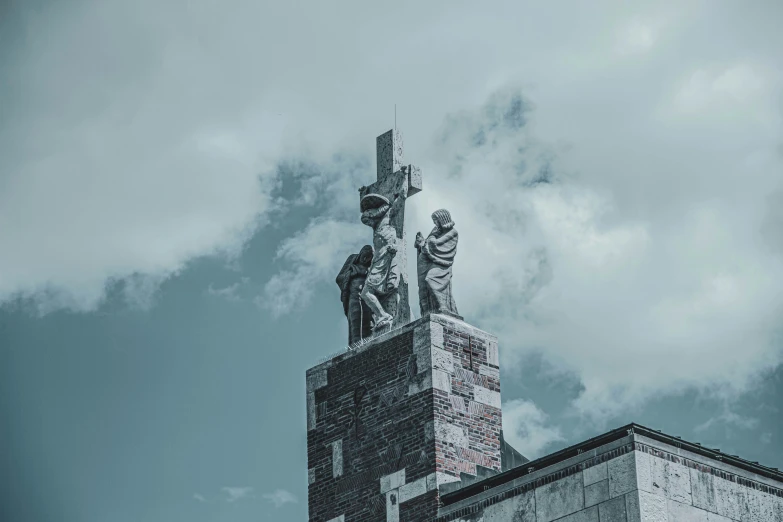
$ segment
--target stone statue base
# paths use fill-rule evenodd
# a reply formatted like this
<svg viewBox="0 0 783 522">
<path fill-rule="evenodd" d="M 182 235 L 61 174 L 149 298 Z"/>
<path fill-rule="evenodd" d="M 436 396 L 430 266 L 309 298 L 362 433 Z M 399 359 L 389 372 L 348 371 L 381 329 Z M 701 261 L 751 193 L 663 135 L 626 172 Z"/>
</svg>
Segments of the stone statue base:
<svg viewBox="0 0 783 522">
<path fill-rule="evenodd" d="M 455 485 L 501 472 L 503 455 L 501 405 L 497 338 L 446 314 L 432 313 L 310 369 L 307 373 L 309 500 L 309 515 L 311 521 L 358 520 L 371 522 L 432 521 L 437 519 L 439 497 Z"/>
<path fill-rule="evenodd" d="M 454 318 L 461 321 L 464 321 L 464 317 L 460 315 L 447 311 L 439 310 L 441 311 L 436 311 L 430 312 L 422 316 L 422 318 L 425 318 L 430 316 L 431 315 L 435 314 L 442 315 Z"/>
</svg>

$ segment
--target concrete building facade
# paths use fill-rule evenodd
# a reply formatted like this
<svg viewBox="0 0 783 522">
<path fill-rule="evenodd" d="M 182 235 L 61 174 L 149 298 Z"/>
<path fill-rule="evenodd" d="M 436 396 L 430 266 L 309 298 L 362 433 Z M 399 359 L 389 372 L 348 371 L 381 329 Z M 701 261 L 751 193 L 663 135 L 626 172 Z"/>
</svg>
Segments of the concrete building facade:
<svg viewBox="0 0 783 522">
<path fill-rule="evenodd" d="M 632 424 L 578 445 L 442 496 L 437 522 L 554 522 L 783 522 L 783 476 L 777 471 L 680 440 L 638 425 Z"/>
</svg>

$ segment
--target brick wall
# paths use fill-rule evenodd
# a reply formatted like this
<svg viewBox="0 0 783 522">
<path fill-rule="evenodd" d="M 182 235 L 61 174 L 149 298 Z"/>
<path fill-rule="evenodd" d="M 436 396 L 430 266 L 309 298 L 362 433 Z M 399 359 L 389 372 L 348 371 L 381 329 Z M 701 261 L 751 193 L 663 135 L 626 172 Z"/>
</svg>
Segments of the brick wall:
<svg viewBox="0 0 783 522">
<path fill-rule="evenodd" d="M 442 326 L 442 347 L 446 359 L 451 359 L 453 367 L 444 370 L 448 375 L 450 386 L 434 390 L 434 406 L 437 437 L 436 450 L 439 461 L 438 471 L 458 476 L 462 473 L 476 475 L 477 464 L 495 471 L 501 470 L 500 451 L 500 432 L 502 425 L 500 405 L 500 385 L 496 341 L 485 334 L 459 327 L 460 325 L 440 325 L 436 323 L 433 327 L 432 345 L 433 353 L 439 353 L 438 326 Z M 449 427 L 456 426 L 466 435 L 462 442 L 452 439 L 451 434 L 437 429 L 440 425 Z"/>
<path fill-rule="evenodd" d="M 345 353 L 307 372 L 309 510 L 311 522 L 398 521 L 430 521 L 437 516 L 439 486 L 460 480 L 460 473 L 476 474 L 476 465 L 500 471 L 500 393 L 496 338 L 459 321 L 438 315 L 423 318 L 354 351 Z"/>
</svg>

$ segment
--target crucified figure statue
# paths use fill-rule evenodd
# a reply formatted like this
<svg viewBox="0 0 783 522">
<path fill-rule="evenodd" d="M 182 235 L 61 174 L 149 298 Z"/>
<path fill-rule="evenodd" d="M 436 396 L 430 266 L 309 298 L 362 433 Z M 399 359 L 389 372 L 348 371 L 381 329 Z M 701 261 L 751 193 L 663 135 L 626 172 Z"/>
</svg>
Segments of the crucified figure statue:
<svg viewBox="0 0 783 522">
<path fill-rule="evenodd" d="M 361 330 L 356 330 L 360 339 L 365 339 L 364 331 L 367 327 L 362 314 L 365 307 L 372 313 L 374 334 L 407 324 L 411 317 L 408 292 L 406 241 L 404 229 L 405 206 L 407 199 L 422 190 L 422 174 L 418 167 L 411 165 L 402 165 L 403 151 L 401 135 L 394 128 L 376 138 L 377 163 L 376 181 L 368 186 L 362 186 L 359 190 L 361 222 L 373 229 L 373 245 L 374 253 L 367 269 L 360 296 L 362 305 L 353 301 L 354 309 L 360 313 Z M 349 257 L 336 280 L 342 291 L 351 284 L 350 288 L 359 289 L 358 274 L 364 277 L 365 268 L 356 264 L 356 258 Z M 352 343 L 356 336 L 350 333 L 348 342 Z"/>
<path fill-rule="evenodd" d="M 392 325 L 399 299 L 397 291 L 400 282 L 401 272 L 401 266 L 399 253 L 401 242 L 390 220 L 390 211 L 391 207 L 387 198 L 377 194 L 368 194 L 362 198 L 361 204 L 362 214 L 361 219 L 362 223 L 373 228 L 373 246 L 375 251 L 362 292 L 361 297 L 372 311 L 374 319 L 373 329 L 377 331 Z"/>
</svg>

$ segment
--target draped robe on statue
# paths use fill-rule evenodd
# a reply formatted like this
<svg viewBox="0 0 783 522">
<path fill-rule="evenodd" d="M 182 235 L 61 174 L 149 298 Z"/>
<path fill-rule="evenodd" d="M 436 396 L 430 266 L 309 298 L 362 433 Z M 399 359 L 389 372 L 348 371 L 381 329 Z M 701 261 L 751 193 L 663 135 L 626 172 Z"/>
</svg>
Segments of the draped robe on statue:
<svg viewBox="0 0 783 522">
<path fill-rule="evenodd" d="M 341 291 L 341 299 L 349 325 L 349 345 L 371 336 L 371 324 L 372 314 L 369 308 L 360 295 L 368 274 L 368 267 L 372 259 L 373 252 L 371 246 L 367 245 L 361 249 L 360 253 L 349 256 L 336 278 L 336 282 Z"/>
<path fill-rule="evenodd" d="M 452 277 L 452 267 L 456 254 L 458 239 L 458 233 L 453 227 L 445 229 L 436 226 L 420 247 L 417 262 L 417 268 L 421 316 L 434 312 L 443 312 L 458 315 L 456 304 L 453 297 L 451 281 Z"/>
</svg>

